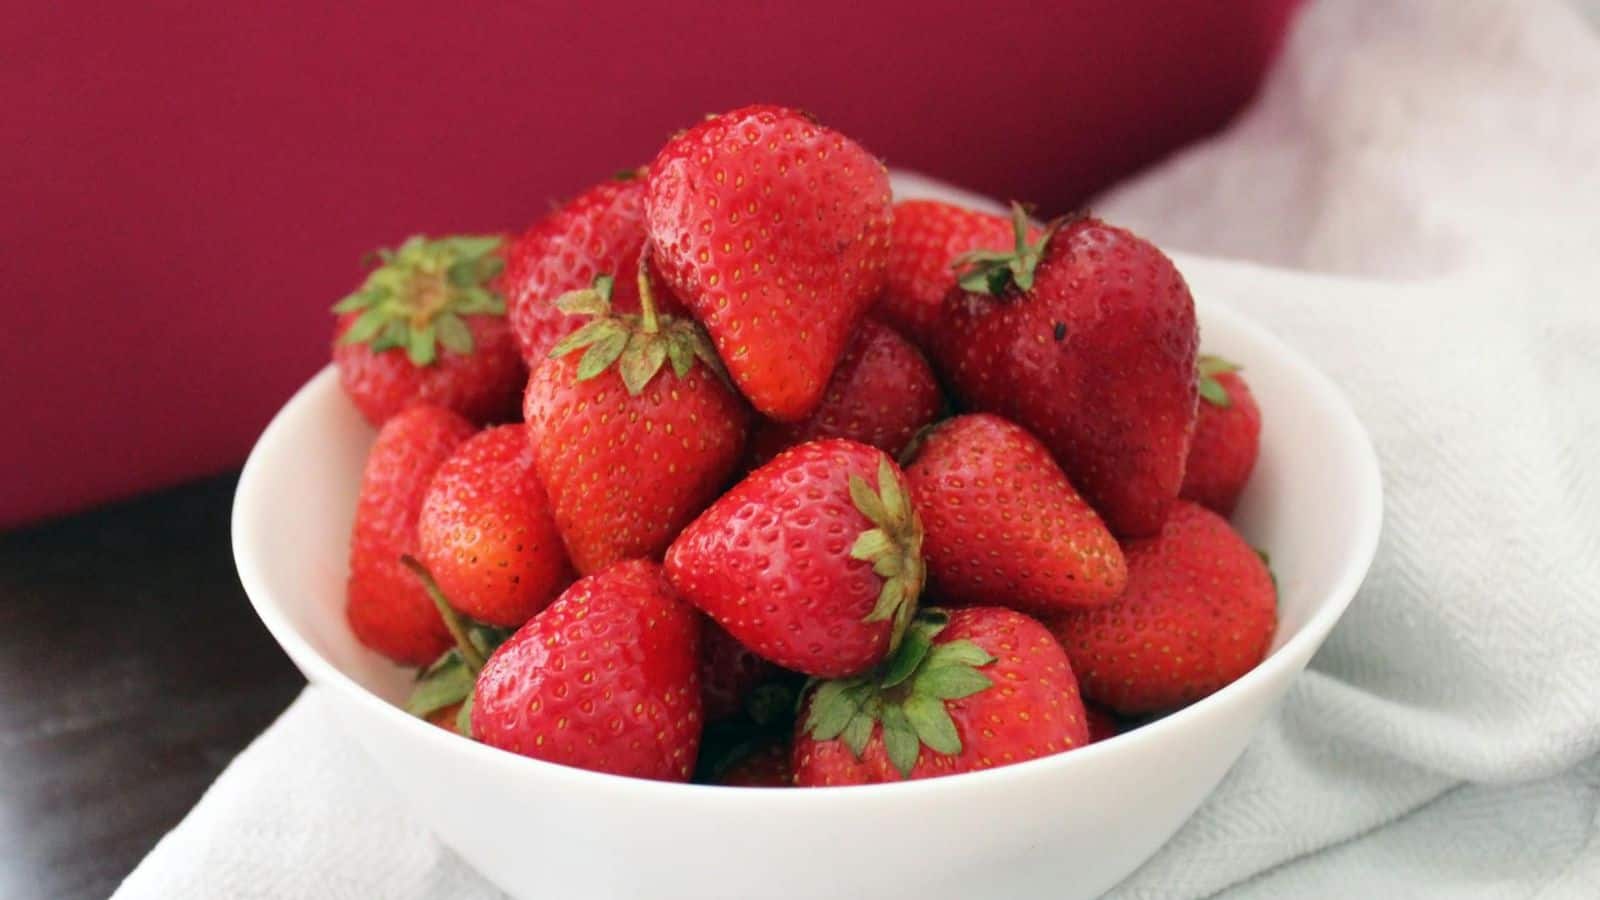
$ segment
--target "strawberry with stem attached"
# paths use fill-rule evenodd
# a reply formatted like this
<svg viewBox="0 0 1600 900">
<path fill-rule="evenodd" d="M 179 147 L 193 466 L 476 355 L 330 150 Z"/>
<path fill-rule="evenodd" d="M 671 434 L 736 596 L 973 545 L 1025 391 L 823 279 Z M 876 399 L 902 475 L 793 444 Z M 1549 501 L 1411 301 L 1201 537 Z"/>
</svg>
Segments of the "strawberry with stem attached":
<svg viewBox="0 0 1600 900">
<path fill-rule="evenodd" d="M 943 327 L 943 300 L 958 280 L 952 263 L 977 250 L 1003 251 L 1014 244 L 1013 225 L 1007 217 L 932 200 L 915 199 L 895 203 L 885 290 L 872 309 L 872 313 L 925 350 L 932 346 L 935 334 Z M 1029 228 L 1028 240 L 1037 238 L 1037 229 Z"/>
<path fill-rule="evenodd" d="M 1056 220 L 1037 241 L 1029 240 L 1027 211 L 1017 205 L 1013 211 L 1014 250 L 1006 252 L 980 251 L 964 256 L 960 287 L 945 298 L 944 326 L 934 340 L 934 359 L 951 387 L 970 410 L 996 413 L 1027 428 L 1047 446 L 1065 473 L 1116 535 L 1133 538 L 1157 532 L 1180 488 L 1196 411 L 1195 355 L 1198 336 L 1192 297 L 1178 270 L 1158 248 L 1133 234 L 1087 217 Z"/>
<path fill-rule="evenodd" d="M 615 278 L 612 306 L 623 313 L 638 313 L 639 303 L 636 286 L 646 239 L 644 206 L 645 170 L 641 168 L 621 171 L 551 211 L 505 247 L 506 266 L 500 281 L 507 301 L 509 321 L 524 359 L 532 370 L 539 365 L 558 341 L 584 323 L 559 309 L 555 302 L 567 293 L 590 287 L 598 276 L 610 275 Z M 655 297 L 662 313 L 675 313 L 681 311 L 662 283 L 656 285 Z"/>
<path fill-rule="evenodd" d="M 505 318 L 505 302 L 495 286 L 504 264 L 500 236 L 459 236 L 430 239 L 414 235 L 397 248 L 377 251 L 379 263 L 359 289 L 333 306 L 338 319 L 333 354 L 343 388 L 370 423 L 378 426 L 401 410 L 419 404 L 443 405 L 477 424 L 515 419 L 518 395 L 527 376 Z"/>
<path fill-rule="evenodd" d="M 923 585 L 922 527 L 905 489 L 903 473 L 883 451 L 846 439 L 827 439 L 791 448 L 738 483 L 684 529 L 666 553 L 667 575 L 682 594 L 748 648 L 780 666 L 821 678 L 855 675 L 877 664 L 897 645 L 914 611 Z"/>
<path fill-rule="evenodd" d="M 589 316 L 589 322 L 560 341 L 530 379 L 525 400 L 526 426 L 538 474 L 548 493 L 558 529 L 577 571 L 590 574 L 626 557 L 657 558 L 683 526 L 706 506 L 733 475 L 743 452 L 750 413 L 726 382 L 718 359 L 702 331 L 692 320 L 657 314 L 648 280 L 641 268 L 638 281 L 641 314 L 618 314 L 611 305 L 612 279 L 602 276 L 593 288 L 568 294 L 557 303 L 566 313 Z"/>
<path fill-rule="evenodd" d="M 1262 424 L 1261 412 L 1237 365 L 1217 356 L 1202 355 L 1197 363 L 1200 404 L 1180 496 L 1201 504 L 1224 516 L 1231 515 L 1256 463 Z"/>
<path fill-rule="evenodd" d="M 795 781 L 800 786 L 850 785 L 933 777 L 990 768 L 1075 749 L 1088 743 L 1086 715 L 1068 659 L 1043 625 L 1019 612 L 996 607 L 972 607 L 951 611 L 926 609 L 911 626 L 897 653 L 878 669 L 857 678 L 823 682 L 814 686 L 803 704 L 794 747 Z"/>
</svg>

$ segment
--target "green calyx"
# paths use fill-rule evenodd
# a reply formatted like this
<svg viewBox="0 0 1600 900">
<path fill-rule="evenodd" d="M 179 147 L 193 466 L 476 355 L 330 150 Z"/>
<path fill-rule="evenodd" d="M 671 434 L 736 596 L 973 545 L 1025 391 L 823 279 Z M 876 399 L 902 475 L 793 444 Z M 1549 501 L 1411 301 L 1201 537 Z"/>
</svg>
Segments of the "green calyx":
<svg viewBox="0 0 1600 900">
<path fill-rule="evenodd" d="M 939 754 L 956 756 L 962 752 L 961 740 L 948 711 L 947 702 L 977 694 L 994 684 L 980 669 L 994 662 L 996 658 L 968 639 L 934 645 L 933 640 L 948 624 L 948 615 L 939 609 L 925 609 L 912 621 L 898 650 L 874 671 L 854 678 L 821 682 L 815 686 L 803 731 L 818 741 L 841 740 L 860 760 L 876 726 L 881 726 L 886 755 L 902 777 L 909 777 L 924 747 Z"/>
<path fill-rule="evenodd" d="M 890 654 L 895 652 L 917 607 L 917 602 L 925 582 L 926 572 L 922 551 L 924 533 L 922 525 L 892 464 L 886 455 L 879 460 L 876 490 L 861 476 L 852 473 L 849 479 L 849 489 L 853 504 L 875 526 L 860 533 L 849 551 L 852 558 L 871 563 L 874 572 L 884 580 L 874 607 L 862 621 L 868 622 L 891 621 Z"/>
<path fill-rule="evenodd" d="M 424 565 L 413 557 L 404 554 L 400 561 L 418 577 L 455 642 L 453 646 L 420 672 L 404 706 L 408 712 L 422 718 L 456 703 L 462 704 L 456 723 L 456 731 L 470 738 L 470 712 L 477 675 L 488 657 L 510 635 L 510 631 L 475 622 L 455 611 Z"/>
<path fill-rule="evenodd" d="M 638 278 L 641 311 L 638 315 L 616 313 L 610 303 L 615 279 L 607 274 L 597 277 L 591 288 L 570 292 L 555 300 L 558 309 L 568 314 L 590 316 L 591 320 L 556 344 L 549 354 L 555 359 L 585 348 L 577 370 L 577 381 L 592 379 L 615 364 L 629 395 L 637 396 L 669 360 L 678 378 L 685 378 L 697 360 L 725 382 L 726 376 L 708 336 L 694 320 L 657 314 L 644 263 L 641 259 Z"/>
<path fill-rule="evenodd" d="M 965 291 L 1002 296 L 1014 287 L 1020 293 L 1032 289 L 1037 268 L 1051 239 L 1066 220 L 1058 219 L 1049 224 L 1036 241 L 1029 241 L 1028 234 L 1031 223 L 1028 211 L 1022 204 L 1013 202 L 1011 208 L 1015 248 L 1010 251 L 975 250 L 959 257 L 951 264 L 958 272 L 958 282 Z"/>
<path fill-rule="evenodd" d="M 1201 397 L 1215 406 L 1222 408 L 1231 407 L 1231 398 L 1226 389 L 1214 376 L 1239 371 L 1241 367 L 1221 357 L 1206 355 L 1202 355 L 1197 359 L 1198 390 Z"/>
<path fill-rule="evenodd" d="M 367 344 L 376 352 L 403 347 L 414 366 L 433 365 L 442 349 L 465 356 L 475 349 L 472 335 L 463 318 L 470 315 L 506 315 L 505 299 L 488 286 L 505 265 L 500 253 L 501 236 L 456 236 L 433 239 L 413 235 L 397 248 L 377 250 L 378 265 L 368 276 L 360 288 L 332 307 L 335 314 L 359 313 L 339 341 L 344 344 Z"/>
</svg>

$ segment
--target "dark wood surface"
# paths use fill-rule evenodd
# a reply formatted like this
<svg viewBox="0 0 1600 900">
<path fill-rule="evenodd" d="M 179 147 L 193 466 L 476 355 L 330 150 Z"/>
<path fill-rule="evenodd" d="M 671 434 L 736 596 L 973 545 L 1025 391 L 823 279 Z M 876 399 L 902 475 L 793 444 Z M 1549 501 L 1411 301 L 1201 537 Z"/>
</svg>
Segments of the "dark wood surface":
<svg viewBox="0 0 1600 900">
<path fill-rule="evenodd" d="M 236 578 L 227 528 L 235 477 L 228 475 L 0 537 L 0 898 L 104 898 L 168 829 L 177 823 L 224 766 L 288 704 L 303 682 L 254 615 Z"/>
</svg>

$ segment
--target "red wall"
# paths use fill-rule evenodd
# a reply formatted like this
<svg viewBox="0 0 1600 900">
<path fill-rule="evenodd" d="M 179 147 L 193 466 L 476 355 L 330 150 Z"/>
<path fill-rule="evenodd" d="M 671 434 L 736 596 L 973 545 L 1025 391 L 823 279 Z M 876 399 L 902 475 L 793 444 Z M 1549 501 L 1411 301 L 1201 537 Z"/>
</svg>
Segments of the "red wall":
<svg viewBox="0 0 1600 900">
<path fill-rule="evenodd" d="M 941 2 L 767 4 L 678 1 L 670 18 L 641 4 L 495 4 L 470 15 L 451 4 L 286 3 L 12 4 L 0 42 L 0 239 L 8 345 L 0 357 L 1 398 L 15 423 L 0 446 L 0 527 L 236 465 L 276 407 L 326 359 L 329 304 L 357 280 L 362 252 L 417 231 L 519 229 L 557 199 L 616 169 L 647 160 L 667 133 L 706 113 L 759 100 L 802 105 L 888 159 L 995 195 L 1035 200 L 1050 213 L 1223 123 L 1249 96 L 1276 45 L 1294 0 L 1072 2 L 987 10 L 985 4 Z"/>
</svg>

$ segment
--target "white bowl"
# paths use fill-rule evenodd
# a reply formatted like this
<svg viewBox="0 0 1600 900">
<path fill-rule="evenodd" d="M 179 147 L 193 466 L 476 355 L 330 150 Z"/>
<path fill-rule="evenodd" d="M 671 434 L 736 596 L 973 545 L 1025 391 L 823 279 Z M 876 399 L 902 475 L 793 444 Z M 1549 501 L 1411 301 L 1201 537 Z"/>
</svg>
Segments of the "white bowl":
<svg viewBox="0 0 1600 900">
<path fill-rule="evenodd" d="M 518 898 L 648 897 L 653 898 L 857 898 L 1092 897 L 1124 878 L 1166 841 L 1211 791 L 1336 622 L 1366 574 L 1380 531 L 1381 487 L 1376 459 L 1364 430 L 1334 386 L 1277 340 L 1221 306 L 1199 304 L 1204 346 L 1244 365 L 1265 416 L 1261 459 L 1234 521 L 1252 543 L 1269 549 L 1280 586 L 1280 628 L 1268 659 L 1212 697 L 1122 736 L 1069 753 L 973 774 L 880 786 L 816 789 L 721 788 L 634 780 L 528 759 L 463 739 L 409 716 L 394 704 L 406 693 L 411 675 L 357 644 L 343 619 L 347 545 L 360 473 L 372 435 L 327 368 L 297 393 L 263 433 L 240 477 L 233 517 L 234 550 L 242 582 L 263 622 L 303 673 L 340 707 L 342 724 L 405 796 L 415 816 L 486 877 Z"/>
</svg>

